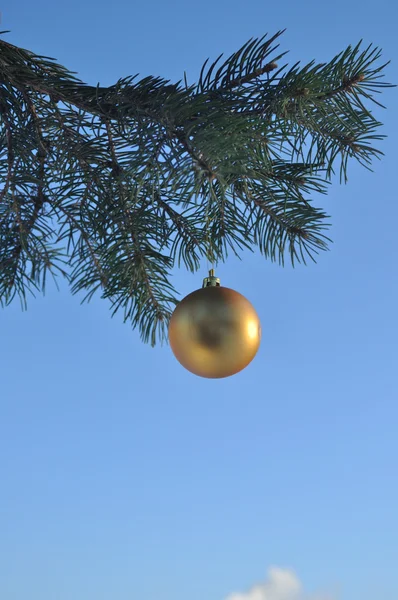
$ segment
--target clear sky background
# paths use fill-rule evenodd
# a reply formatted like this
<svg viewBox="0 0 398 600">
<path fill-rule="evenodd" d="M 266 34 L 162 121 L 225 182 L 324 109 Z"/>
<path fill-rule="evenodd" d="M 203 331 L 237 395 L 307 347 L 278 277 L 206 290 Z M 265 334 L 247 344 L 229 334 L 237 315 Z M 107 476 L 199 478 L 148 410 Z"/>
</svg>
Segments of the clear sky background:
<svg viewBox="0 0 398 600">
<path fill-rule="evenodd" d="M 317 265 L 280 268 L 257 254 L 247 254 L 242 262 L 231 260 L 217 271 L 223 283 L 250 298 L 263 322 L 263 341 L 257 357 L 246 370 L 227 380 L 205 380 L 184 371 L 166 346 L 149 348 L 119 315 L 111 319 L 108 303 L 97 298 L 85 306 L 63 286 L 60 293 L 51 285 L 46 296 L 30 300 L 28 312 L 22 312 L 18 302 L 0 312 L 0 599 L 8 600 L 297 600 L 301 585 L 304 599 L 391 600 L 398 599 L 398 483 L 397 220 L 397 91 L 388 89 L 384 96 L 388 111 L 376 111 L 389 137 L 381 146 L 386 155 L 371 173 L 352 163 L 347 186 L 335 182 L 326 198 L 315 199 L 332 214 L 332 251 L 320 255 Z M 127 74 L 157 75 L 177 81 L 186 69 L 192 83 L 206 58 L 231 53 L 251 38 L 288 27 L 280 43 L 291 61 L 327 60 L 361 38 L 384 48 L 384 58 L 393 60 L 385 79 L 397 83 L 396 9 L 390 0 L 274 3 L 257 1 L 147 2 L 98 1 L 8 0 L 2 7 L 1 29 L 11 29 L 7 41 L 57 59 L 90 84 L 109 85 Z M 182 296 L 199 287 L 207 267 L 195 276 L 178 270 L 173 279 Z"/>
</svg>

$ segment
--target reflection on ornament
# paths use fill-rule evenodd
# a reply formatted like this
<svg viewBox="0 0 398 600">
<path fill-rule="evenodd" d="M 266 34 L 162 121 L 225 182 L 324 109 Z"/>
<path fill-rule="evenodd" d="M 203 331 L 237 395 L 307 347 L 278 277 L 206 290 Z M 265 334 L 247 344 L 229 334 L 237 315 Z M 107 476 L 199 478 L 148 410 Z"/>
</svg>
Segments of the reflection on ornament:
<svg viewBox="0 0 398 600">
<path fill-rule="evenodd" d="M 243 295 L 231 289 L 220 286 L 220 281 L 211 269 L 208 277 L 203 280 L 203 287 L 186 296 L 177 306 L 171 318 L 169 326 L 169 342 L 175 357 L 186 369 L 199 376 L 209 378 L 221 378 L 233 375 L 244 369 L 252 361 L 259 347 L 261 338 L 261 326 L 259 318 L 253 306 Z"/>
</svg>

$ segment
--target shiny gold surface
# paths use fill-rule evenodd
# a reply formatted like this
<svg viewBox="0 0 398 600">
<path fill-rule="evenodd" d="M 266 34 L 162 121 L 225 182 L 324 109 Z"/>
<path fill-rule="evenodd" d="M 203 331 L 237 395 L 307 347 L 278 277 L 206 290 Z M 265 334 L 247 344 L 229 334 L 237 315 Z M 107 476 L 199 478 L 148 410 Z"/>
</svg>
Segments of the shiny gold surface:
<svg viewBox="0 0 398 600">
<path fill-rule="evenodd" d="M 230 376 L 237 373 L 246 367 L 252 360 L 256 354 L 260 344 L 261 336 L 261 327 L 258 315 L 249 301 L 241 294 L 231 289 L 217 285 L 211 285 L 197 290 L 185 297 L 177 306 L 171 318 L 169 326 L 169 341 L 173 352 L 178 361 L 188 370 L 197 375 L 208 378 L 221 378 Z"/>
</svg>

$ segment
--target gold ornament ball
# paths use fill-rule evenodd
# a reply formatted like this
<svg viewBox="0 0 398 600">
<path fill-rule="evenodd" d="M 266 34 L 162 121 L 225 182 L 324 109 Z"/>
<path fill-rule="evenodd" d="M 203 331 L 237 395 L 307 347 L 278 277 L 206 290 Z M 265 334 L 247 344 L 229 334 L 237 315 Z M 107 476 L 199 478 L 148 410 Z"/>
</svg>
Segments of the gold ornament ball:
<svg viewBox="0 0 398 600">
<path fill-rule="evenodd" d="M 189 371 L 199 376 L 207 378 L 224 378 L 235 374 L 242 370 L 252 361 L 258 350 L 261 338 L 261 326 L 259 318 L 252 304 L 241 294 L 231 289 L 219 286 L 219 279 L 213 276 L 204 279 L 204 287 L 189 294 L 178 304 L 172 315 L 169 326 L 169 340 L 172 351 L 179 362 Z"/>
</svg>

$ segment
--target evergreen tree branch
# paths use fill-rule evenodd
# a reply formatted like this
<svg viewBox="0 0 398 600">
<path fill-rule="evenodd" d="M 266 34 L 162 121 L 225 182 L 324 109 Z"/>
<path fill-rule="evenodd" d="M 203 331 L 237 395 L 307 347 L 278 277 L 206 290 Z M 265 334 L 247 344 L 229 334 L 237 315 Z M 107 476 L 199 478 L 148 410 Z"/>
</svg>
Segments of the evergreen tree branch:
<svg viewBox="0 0 398 600">
<path fill-rule="evenodd" d="M 4 183 L 0 191 L 0 301 L 9 302 L 17 292 L 23 299 L 27 290 L 44 289 L 45 272 L 57 270 L 67 277 L 74 293 L 84 292 L 88 301 L 97 290 L 139 330 L 145 342 L 166 337 L 168 319 L 177 300 L 175 290 L 169 282 L 170 269 L 182 263 L 192 272 L 198 269 L 204 256 L 218 262 L 226 259 L 229 249 L 239 256 L 243 249 L 258 246 L 265 256 L 283 264 L 286 252 L 294 265 L 327 248 L 327 214 L 311 205 L 313 194 L 324 193 L 339 160 L 341 177 L 346 180 L 348 160 L 353 157 L 366 167 L 382 152 L 372 145 L 383 138 L 378 132 L 381 125 L 367 105 L 389 85 L 381 81 L 385 65 L 379 64 L 380 52 L 377 48 L 350 47 L 327 63 L 278 67 L 285 53 L 277 53 L 280 31 L 272 37 L 251 40 L 226 60 L 203 65 L 197 84 L 184 87 L 156 77 L 126 77 L 110 87 L 89 86 L 56 62 L 0 40 L 0 178 Z"/>
<path fill-rule="evenodd" d="M 0 114 L 5 126 L 5 132 L 7 152 L 7 164 L 8 168 L 7 171 L 6 180 L 3 188 L 0 193 L 0 200 L 1 202 L 6 194 L 7 194 L 13 179 L 13 170 L 15 158 L 14 150 L 13 145 L 13 138 L 11 122 L 9 113 L 6 102 L 2 95 L 0 98 Z"/>
</svg>

